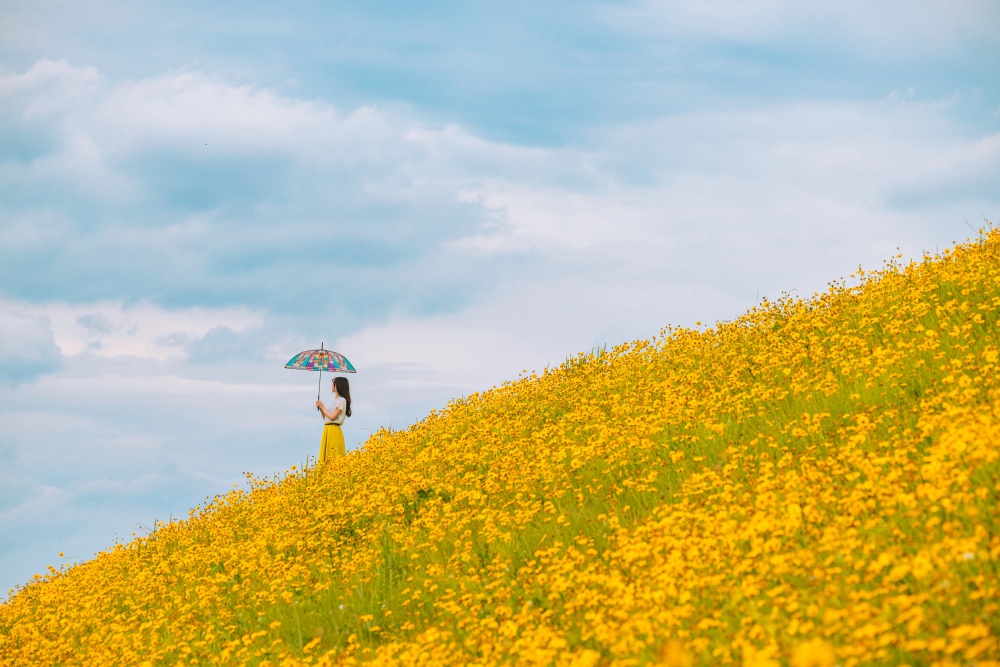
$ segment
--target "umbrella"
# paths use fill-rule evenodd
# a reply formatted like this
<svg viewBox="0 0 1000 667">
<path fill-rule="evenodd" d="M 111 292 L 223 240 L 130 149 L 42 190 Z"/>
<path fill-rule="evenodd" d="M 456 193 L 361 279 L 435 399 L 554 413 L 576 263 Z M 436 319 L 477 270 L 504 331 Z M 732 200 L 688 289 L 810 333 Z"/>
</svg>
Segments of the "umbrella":
<svg viewBox="0 0 1000 667">
<path fill-rule="evenodd" d="M 323 342 L 320 349 L 308 350 L 296 354 L 284 367 L 288 368 L 320 372 L 317 399 L 318 401 L 320 396 L 321 376 L 322 371 L 346 373 L 355 373 L 356 371 L 351 363 L 342 355 L 331 350 L 323 350 Z"/>
</svg>

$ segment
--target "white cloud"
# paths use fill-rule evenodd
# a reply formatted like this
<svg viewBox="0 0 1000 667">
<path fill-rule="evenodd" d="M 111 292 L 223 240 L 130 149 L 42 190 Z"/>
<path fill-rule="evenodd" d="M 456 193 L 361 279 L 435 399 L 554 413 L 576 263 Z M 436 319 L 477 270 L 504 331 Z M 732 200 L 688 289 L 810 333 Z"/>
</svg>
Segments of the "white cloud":
<svg viewBox="0 0 1000 667">
<path fill-rule="evenodd" d="M 25 382 L 29 382 L 44 374 L 54 372 L 63 364 L 62 354 L 53 336 L 51 320 L 44 315 L 36 314 L 27 309 L 0 302 L 0 383 L 15 387 Z"/>
<path fill-rule="evenodd" d="M 689 114 L 601 130 L 590 137 L 588 151 L 566 151 L 566 159 L 586 162 L 604 177 L 579 188 L 492 181 L 466 187 L 462 194 L 495 212 L 496 225 L 452 242 L 454 248 L 482 256 L 534 251 L 577 275 L 582 286 L 612 279 L 624 289 L 630 279 L 699 285 L 747 298 L 736 285 L 747 283 L 769 295 L 780 289 L 814 289 L 860 264 L 877 265 L 901 246 L 909 256 L 919 256 L 936 234 L 964 234 L 963 217 L 983 211 L 994 216 L 998 203 L 986 183 L 1000 180 L 1000 143 L 996 134 L 970 135 L 949 120 L 950 103 L 890 99 L 869 103 L 800 103 L 753 109 Z"/>
<path fill-rule="evenodd" d="M 454 125 L 434 126 L 405 111 L 363 107 L 346 113 L 322 101 L 291 99 L 264 88 L 233 84 L 193 71 L 181 71 L 88 91 L 85 104 L 63 108 L 66 141 L 31 162 L 4 167 L 31 193 L 59 187 L 79 195 L 62 203 L 28 197 L 13 208 L 1 231 L 10 287 L 31 285 L 32 298 L 90 303 L 104 299 L 150 299 L 178 306 L 214 303 L 279 310 L 307 290 L 344 296 L 328 307 L 352 329 L 399 311 L 422 316 L 469 306 L 520 271 L 561 276 L 598 262 L 644 268 L 650 279 L 681 279 L 674 267 L 684 267 L 686 279 L 719 288 L 765 265 L 781 265 L 789 283 L 814 273 L 816 253 L 836 262 L 870 261 L 888 254 L 886 235 L 904 236 L 899 214 L 904 209 L 911 225 L 953 224 L 954 211 L 990 207 L 989 185 L 1000 175 L 1000 134 L 971 135 L 952 119 L 962 99 L 918 100 L 906 95 L 870 102 L 798 102 L 674 115 L 591 131 L 582 146 L 543 149 L 488 141 Z M 100 77 L 88 69 L 41 62 L 32 70 L 55 71 L 68 90 L 84 89 Z M 34 94 L 46 108 L 57 108 L 61 90 L 40 86 Z M 825 244 L 834 225 L 846 254 L 831 258 Z M 21 78 L 50 81 L 40 74 L 7 76 L 4 85 L 30 90 Z M 912 201 L 936 193 L 934 204 L 913 214 Z M 733 256 L 749 246 L 761 254 L 755 264 L 747 254 L 733 265 Z M 104 214 L 94 222 L 81 212 L 97 206 Z M 872 249 L 862 257 L 851 256 L 859 247 Z"/>
<path fill-rule="evenodd" d="M 768 45 L 772 48 L 791 45 L 871 56 L 877 55 L 891 61 L 913 59 L 928 60 L 968 48 L 971 42 L 988 37 L 1000 22 L 1000 8 L 987 0 L 969 0 L 950 2 L 946 0 L 894 1 L 874 4 L 860 0 L 832 3 L 825 0 L 707 0 L 699 2 L 679 2 L 675 0 L 651 0 L 625 9 L 616 6 L 607 11 L 608 15 L 621 21 L 623 27 L 636 33 L 692 41 L 720 40 Z"/>
<path fill-rule="evenodd" d="M 17 328 L 21 346 L 45 346 L 46 334 L 65 355 L 70 356 L 86 353 L 106 358 L 130 356 L 159 361 L 186 358 L 190 344 L 205 336 L 212 329 L 220 326 L 239 331 L 261 326 L 264 320 L 264 312 L 240 307 L 215 309 L 197 308 L 169 310 L 147 303 L 127 305 L 119 301 L 102 301 L 86 304 L 7 302 L 0 301 L 0 308 L 5 314 L 2 321 L 5 327 Z"/>
<path fill-rule="evenodd" d="M 34 120 L 40 117 L 58 115 L 87 104 L 92 100 L 102 84 L 102 77 L 94 67 L 75 67 L 63 60 L 55 61 L 48 59 L 40 59 L 24 74 L 0 75 L 0 99 L 9 104 L 16 100 L 22 102 L 22 112 L 24 119 Z"/>
<path fill-rule="evenodd" d="M 104 140 L 102 144 L 118 157 L 152 146 L 160 146 L 188 154 L 214 154 L 219 151 L 238 154 L 252 154 L 268 151 L 287 153 L 301 151 L 308 138 L 322 128 L 326 130 L 319 143 L 325 143 L 346 122 L 330 105 L 318 102 L 283 98 L 269 90 L 247 85 L 236 86 L 196 71 L 180 71 L 122 84 L 101 99 L 94 110 L 94 129 Z"/>
<path fill-rule="evenodd" d="M 384 383 L 391 387 L 407 387 L 418 391 L 433 388 L 447 388 L 469 393 L 515 377 L 525 364 L 545 364 L 552 346 L 524 331 L 512 331 L 499 328 L 477 328 L 465 318 L 437 318 L 431 321 L 407 321 L 393 320 L 386 324 L 368 327 L 337 341 L 338 349 L 349 350 L 353 364 L 364 371 L 384 369 Z"/>
</svg>

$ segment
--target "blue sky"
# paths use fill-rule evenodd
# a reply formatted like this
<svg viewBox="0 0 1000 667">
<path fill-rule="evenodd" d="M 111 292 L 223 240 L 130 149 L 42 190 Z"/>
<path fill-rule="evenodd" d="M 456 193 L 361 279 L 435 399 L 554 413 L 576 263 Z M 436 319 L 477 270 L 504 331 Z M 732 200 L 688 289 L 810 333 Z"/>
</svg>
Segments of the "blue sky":
<svg viewBox="0 0 1000 667">
<path fill-rule="evenodd" d="M 898 252 L 909 258 L 965 238 L 984 220 L 1000 218 L 1000 8 L 993 2 L 715 2 L 532 3 L 264 3 L 8 2 L 0 6 L 0 586 L 4 591 L 61 559 L 80 560 L 240 482 L 243 471 L 272 475 L 317 454 L 320 425 L 312 406 L 314 377 L 281 368 L 294 353 L 324 342 L 354 361 L 355 416 L 347 423 L 349 448 L 382 426 L 405 427 L 446 402 L 597 346 L 650 337 L 666 325 L 733 319 L 763 296 L 812 293 L 861 265 L 872 268 Z"/>
</svg>

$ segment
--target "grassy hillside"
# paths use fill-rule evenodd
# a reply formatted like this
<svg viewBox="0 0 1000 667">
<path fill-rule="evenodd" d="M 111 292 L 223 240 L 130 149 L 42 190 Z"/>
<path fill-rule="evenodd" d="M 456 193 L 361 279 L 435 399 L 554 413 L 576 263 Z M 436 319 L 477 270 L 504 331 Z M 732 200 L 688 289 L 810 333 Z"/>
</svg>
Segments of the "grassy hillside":
<svg viewBox="0 0 1000 667">
<path fill-rule="evenodd" d="M 737 320 L 703 330 L 669 329 L 655 339 L 579 356 L 557 369 L 454 402 L 405 432 L 377 432 L 361 450 L 317 470 L 293 470 L 278 483 L 255 480 L 192 511 L 189 519 L 159 526 L 156 533 L 29 583 L 0 608 L 0 665 L 223 664 L 517 664 L 999 665 L 998 513 L 1000 233 L 992 233 L 920 262 L 857 275 L 810 299 L 787 298 L 755 308 Z"/>
</svg>

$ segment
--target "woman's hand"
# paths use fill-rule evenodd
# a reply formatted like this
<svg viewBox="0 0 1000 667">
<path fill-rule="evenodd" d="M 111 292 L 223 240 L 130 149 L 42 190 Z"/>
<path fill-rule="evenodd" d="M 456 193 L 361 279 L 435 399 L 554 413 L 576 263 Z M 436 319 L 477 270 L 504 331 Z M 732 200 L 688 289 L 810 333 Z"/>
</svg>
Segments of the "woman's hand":
<svg viewBox="0 0 1000 667">
<path fill-rule="evenodd" d="M 317 409 L 322 413 L 324 417 L 325 417 L 327 413 L 326 412 L 325 406 L 321 400 L 317 399 L 316 404 Z"/>
</svg>

